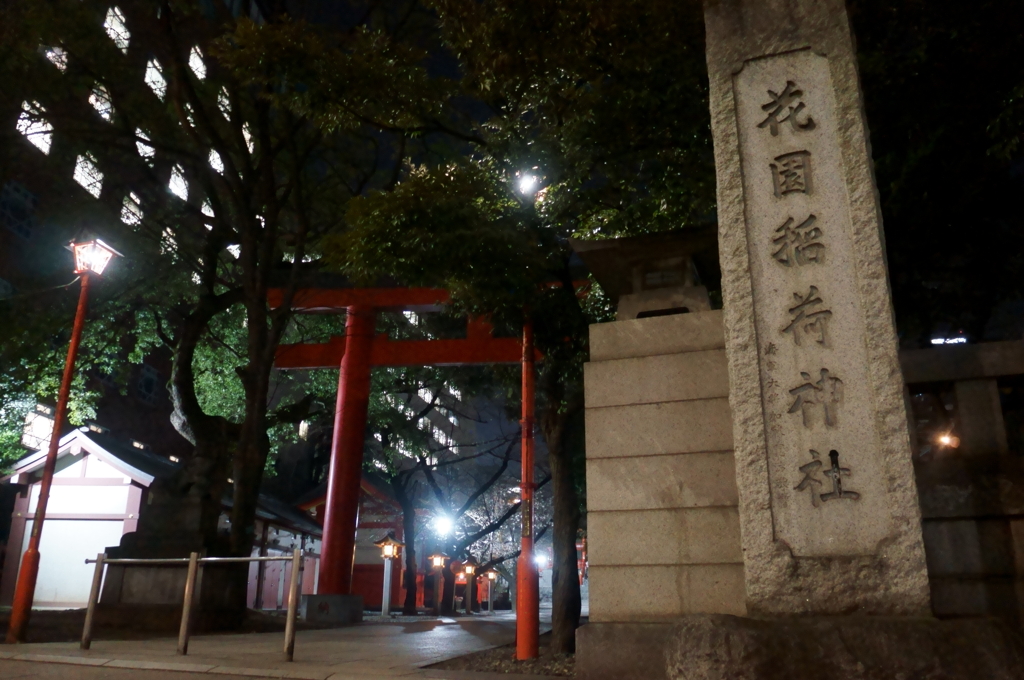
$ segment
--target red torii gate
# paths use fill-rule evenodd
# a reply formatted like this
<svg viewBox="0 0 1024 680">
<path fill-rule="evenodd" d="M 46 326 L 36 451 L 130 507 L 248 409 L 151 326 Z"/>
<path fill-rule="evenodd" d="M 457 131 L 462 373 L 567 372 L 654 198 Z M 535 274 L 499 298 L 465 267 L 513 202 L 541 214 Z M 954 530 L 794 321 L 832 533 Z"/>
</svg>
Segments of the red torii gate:
<svg viewBox="0 0 1024 680">
<path fill-rule="evenodd" d="M 538 656 L 539 610 L 538 576 L 533 557 L 534 431 L 534 362 L 539 356 L 535 353 L 531 323 L 525 323 L 522 339 L 493 337 L 493 326 L 481 318 L 470 318 L 465 339 L 391 341 L 386 334 L 374 334 L 377 310 L 434 309 L 451 299 L 447 290 L 419 288 L 344 288 L 340 289 L 305 289 L 295 292 L 291 306 L 294 311 L 307 313 L 346 310 L 346 335 L 332 338 L 328 343 L 281 345 L 275 358 L 276 369 L 340 368 L 329 472 L 318 588 L 318 594 L 347 594 L 351 592 L 364 440 L 370 389 L 370 368 L 376 366 L 443 365 L 522 362 L 522 476 L 521 480 L 522 548 L 517 567 L 517 658 L 524 659 Z M 281 290 L 271 290 L 267 297 L 273 308 L 284 302 Z"/>
</svg>

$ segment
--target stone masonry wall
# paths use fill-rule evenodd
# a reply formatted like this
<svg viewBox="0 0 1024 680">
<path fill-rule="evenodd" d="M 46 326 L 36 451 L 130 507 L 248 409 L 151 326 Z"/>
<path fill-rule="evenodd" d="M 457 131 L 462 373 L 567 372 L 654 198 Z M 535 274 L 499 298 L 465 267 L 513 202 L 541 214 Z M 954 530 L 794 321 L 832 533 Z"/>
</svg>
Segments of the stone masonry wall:
<svg viewBox="0 0 1024 680">
<path fill-rule="evenodd" d="M 732 434 L 722 312 L 714 311 L 599 324 L 591 327 L 591 361 L 586 365 L 585 384 L 586 394 L 589 564 L 592 622 L 660 621 L 692 613 L 746 614 Z"/>
</svg>

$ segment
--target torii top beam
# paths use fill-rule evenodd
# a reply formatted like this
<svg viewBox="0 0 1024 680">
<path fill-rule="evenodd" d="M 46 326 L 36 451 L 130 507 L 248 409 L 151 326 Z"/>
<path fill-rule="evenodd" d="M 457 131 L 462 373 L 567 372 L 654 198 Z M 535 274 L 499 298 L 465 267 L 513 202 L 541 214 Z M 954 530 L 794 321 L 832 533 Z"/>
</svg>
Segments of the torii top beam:
<svg viewBox="0 0 1024 680">
<path fill-rule="evenodd" d="M 492 325 L 480 318 L 471 318 L 467 324 L 466 339 L 418 340 L 392 341 L 383 333 L 372 340 L 370 364 L 374 366 L 401 366 L 424 365 L 447 366 L 473 364 L 514 364 L 522 361 L 522 345 L 519 338 L 494 338 Z M 345 288 L 341 289 L 304 289 L 297 291 L 293 298 L 292 307 L 295 311 L 307 313 L 340 311 L 350 306 L 362 306 L 377 309 L 421 310 L 438 308 L 450 299 L 448 290 L 421 288 Z M 345 336 L 334 336 L 328 343 L 283 345 L 278 348 L 274 368 L 289 369 L 336 368 L 345 354 L 346 340 Z M 280 290 L 274 289 L 267 294 L 271 306 L 279 306 L 284 298 Z"/>
</svg>

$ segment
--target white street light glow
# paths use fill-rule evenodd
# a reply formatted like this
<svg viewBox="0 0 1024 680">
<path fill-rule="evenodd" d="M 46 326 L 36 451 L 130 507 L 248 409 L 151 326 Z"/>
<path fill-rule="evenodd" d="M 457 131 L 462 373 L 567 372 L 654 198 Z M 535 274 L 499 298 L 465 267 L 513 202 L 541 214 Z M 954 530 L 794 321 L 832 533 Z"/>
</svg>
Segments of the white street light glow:
<svg viewBox="0 0 1024 680">
<path fill-rule="evenodd" d="M 520 177 L 518 184 L 519 191 L 524 194 L 530 194 L 534 193 L 538 183 L 538 179 L 534 176 L 529 174 L 525 174 Z"/>
<path fill-rule="evenodd" d="M 433 525 L 435 532 L 442 536 L 448 536 L 454 530 L 454 525 L 451 519 L 445 516 L 439 516 L 434 519 Z"/>
</svg>

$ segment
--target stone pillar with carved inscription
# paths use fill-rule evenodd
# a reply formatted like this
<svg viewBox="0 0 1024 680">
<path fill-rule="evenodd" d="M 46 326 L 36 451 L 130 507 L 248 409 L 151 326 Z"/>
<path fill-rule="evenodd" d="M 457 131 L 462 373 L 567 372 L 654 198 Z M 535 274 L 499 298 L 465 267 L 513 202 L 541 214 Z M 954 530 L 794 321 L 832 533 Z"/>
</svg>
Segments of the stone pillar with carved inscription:
<svg viewBox="0 0 1024 680">
<path fill-rule="evenodd" d="M 707 55 L 718 186 L 720 255 L 747 603 L 750 613 L 807 613 L 928 614 L 929 590 L 879 209 L 852 37 L 843 0 L 706 0 Z"/>
</svg>

